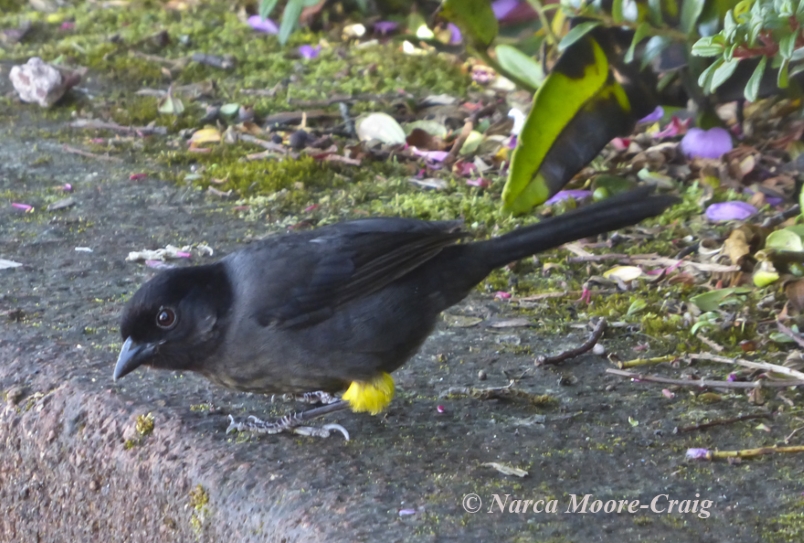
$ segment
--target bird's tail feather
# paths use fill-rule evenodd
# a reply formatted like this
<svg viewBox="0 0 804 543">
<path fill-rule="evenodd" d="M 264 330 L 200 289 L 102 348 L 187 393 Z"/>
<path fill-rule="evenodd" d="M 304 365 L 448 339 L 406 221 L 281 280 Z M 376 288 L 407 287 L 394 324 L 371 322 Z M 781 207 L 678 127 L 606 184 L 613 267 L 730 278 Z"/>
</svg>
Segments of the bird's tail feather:
<svg viewBox="0 0 804 543">
<path fill-rule="evenodd" d="M 667 208 L 679 201 L 675 196 L 653 194 L 653 187 L 641 187 L 605 200 L 543 221 L 537 224 L 521 228 L 499 237 L 475 244 L 477 249 L 483 253 L 490 270 L 548 249 L 555 248 L 565 243 L 601 234 L 628 226 L 634 225 L 645 219 L 659 215 Z"/>
</svg>

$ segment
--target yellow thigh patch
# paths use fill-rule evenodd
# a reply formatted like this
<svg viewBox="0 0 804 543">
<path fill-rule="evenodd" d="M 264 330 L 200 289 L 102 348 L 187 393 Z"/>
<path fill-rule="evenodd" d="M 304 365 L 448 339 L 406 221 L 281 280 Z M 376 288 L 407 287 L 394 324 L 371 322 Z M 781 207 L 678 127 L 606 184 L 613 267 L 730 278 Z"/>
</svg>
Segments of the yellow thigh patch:
<svg viewBox="0 0 804 543">
<path fill-rule="evenodd" d="M 394 382 L 392 377 L 387 373 L 382 373 L 370 381 L 366 382 L 353 381 L 341 398 L 348 402 L 353 412 L 368 412 L 373 415 L 378 414 L 389 405 L 394 395 Z"/>
</svg>

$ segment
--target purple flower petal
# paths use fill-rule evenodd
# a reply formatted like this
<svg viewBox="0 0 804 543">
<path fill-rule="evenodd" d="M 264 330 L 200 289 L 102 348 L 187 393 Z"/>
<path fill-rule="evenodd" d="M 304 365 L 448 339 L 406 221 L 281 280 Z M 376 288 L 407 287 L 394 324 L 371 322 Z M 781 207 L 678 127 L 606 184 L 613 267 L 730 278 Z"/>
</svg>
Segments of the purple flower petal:
<svg viewBox="0 0 804 543">
<path fill-rule="evenodd" d="M 519 0 L 497 0 L 492 3 L 492 9 L 497 20 L 501 20 L 513 10 L 519 4 Z"/>
<path fill-rule="evenodd" d="M 411 151 L 416 155 L 421 157 L 438 162 L 443 162 L 449 154 L 448 152 L 444 151 L 421 151 L 415 147 L 411 147 Z"/>
<path fill-rule="evenodd" d="M 306 59 L 311 59 L 316 58 L 319 54 L 321 50 L 321 45 L 314 47 L 310 45 L 303 45 L 298 48 L 299 55 Z"/>
<path fill-rule="evenodd" d="M 409 516 L 417 514 L 415 509 L 400 509 L 398 513 L 400 517 L 405 516 Z"/>
<path fill-rule="evenodd" d="M 686 458 L 694 460 L 703 459 L 707 459 L 710 453 L 709 449 L 701 448 L 689 448 L 686 453 Z"/>
<path fill-rule="evenodd" d="M 731 202 L 716 203 L 709 206 L 705 213 L 708 220 L 715 222 L 719 222 L 733 220 L 744 220 L 757 213 L 757 209 L 750 204 L 740 201 L 729 201 Z"/>
<path fill-rule="evenodd" d="M 657 106 L 653 112 L 639 120 L 640 123 L 650 123 L 658 121 L 664 116 L 664 111 L 662 106 Z"/>
<path fill-rule="evenodd" d="M 375 33 L 382 35 L 386 35 L 397 30 L 398 26 L 398 23 L 391 21 L 379 21 L 374 24 L 373 29 Z"/>
<path fill-rule="evenodd" d="M 545 205 L 552 205 L 559 202 L 570 198 L 575 199 L 577 202 L 592 196 L 592 192 L 587 190 L 565 190 L 557 193 L 545 202 Z"/>
<path fill-rule="evenodd" d="M 490 181 L 482 177 L 480 177 L 476 179 L 470 179 L 466 180 L 466 185 L 482 188 L 486 188 L 490 186 Z"/>
<path fill-rule="evenodd" d="M 255 15 L 248 18 L 247 22 L 253 29 L 261 32 L 274 35 L 278 34 L 279 30 L 275 22 L 270 19 L 262 19 L 259 15 Z"/>
<path fill-rule="evenodd" d="M 146 260 L 144 264 L 148 267 L 156 269 L 168 269 L 178 267 L 173 264 L 168 263 L 160 260 Z"/>
<path fill-rule="evenodd" d="M 699 128 L 690 128 L 681 141 L 681 147 L 682 151 L 687 157 L 694 158 L 702 158 L 715 159 L 719 158 L 724 154 L 730 151 L 733 147 L 731 136 L 727 130 L 719 127 L 715 127 L 705 131 Z"/>
<path fill-rule="evenodd" d="M 462 43 L 462 34 L 459 28 L 454 24 L 449 22 L 448 27 L 451 33 L 450 44 L 456 45 Z"/>
<path fill-rule="evenodd" d="M 13 208 L 21 210 L 25 212 L 32 212 L 34 208 L 31 205 L 22 203 L 13 202 L 11 205 Z"/>
</svg>

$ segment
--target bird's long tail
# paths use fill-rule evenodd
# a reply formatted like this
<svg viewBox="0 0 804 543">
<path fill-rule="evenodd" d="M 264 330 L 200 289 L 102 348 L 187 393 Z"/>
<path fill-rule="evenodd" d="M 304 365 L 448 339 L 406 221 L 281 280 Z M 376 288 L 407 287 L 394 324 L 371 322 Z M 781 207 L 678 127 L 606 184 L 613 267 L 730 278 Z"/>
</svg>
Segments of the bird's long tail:
<svg viewBox="0 0 804 543">
<path fill-rule="evenodd" d="M 678 198 L 674 196 L 654 194 L 653 187 L 641 187 L 605 200 L 543 221 L 537 224 L 521 228 L 499 237 L 473 244 L 483 257 L 488 266 L 488 271 L 551 248 L 555 248 L 563 244 L 636 224 L 645 219 L 659 215 L 670 206 L 678 202 Z"/>
</svg>

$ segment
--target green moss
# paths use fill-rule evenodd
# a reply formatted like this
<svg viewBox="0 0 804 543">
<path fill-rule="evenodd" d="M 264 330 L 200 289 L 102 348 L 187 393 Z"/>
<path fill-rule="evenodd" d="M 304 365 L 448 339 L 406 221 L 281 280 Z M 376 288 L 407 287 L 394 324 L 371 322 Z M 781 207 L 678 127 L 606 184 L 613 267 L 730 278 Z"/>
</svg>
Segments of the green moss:
<svg viewBox="0 0 804 543">
<path fill-rule="evenodd" d="M 210 500 L 209 495 L 202 485 L 199 484 L 189 492 L 189 505 L 191 509 L 191 513 L 190 524 L 193 530 L 199 535 L 209 514 L 209 506 Z"/>
</svg>

